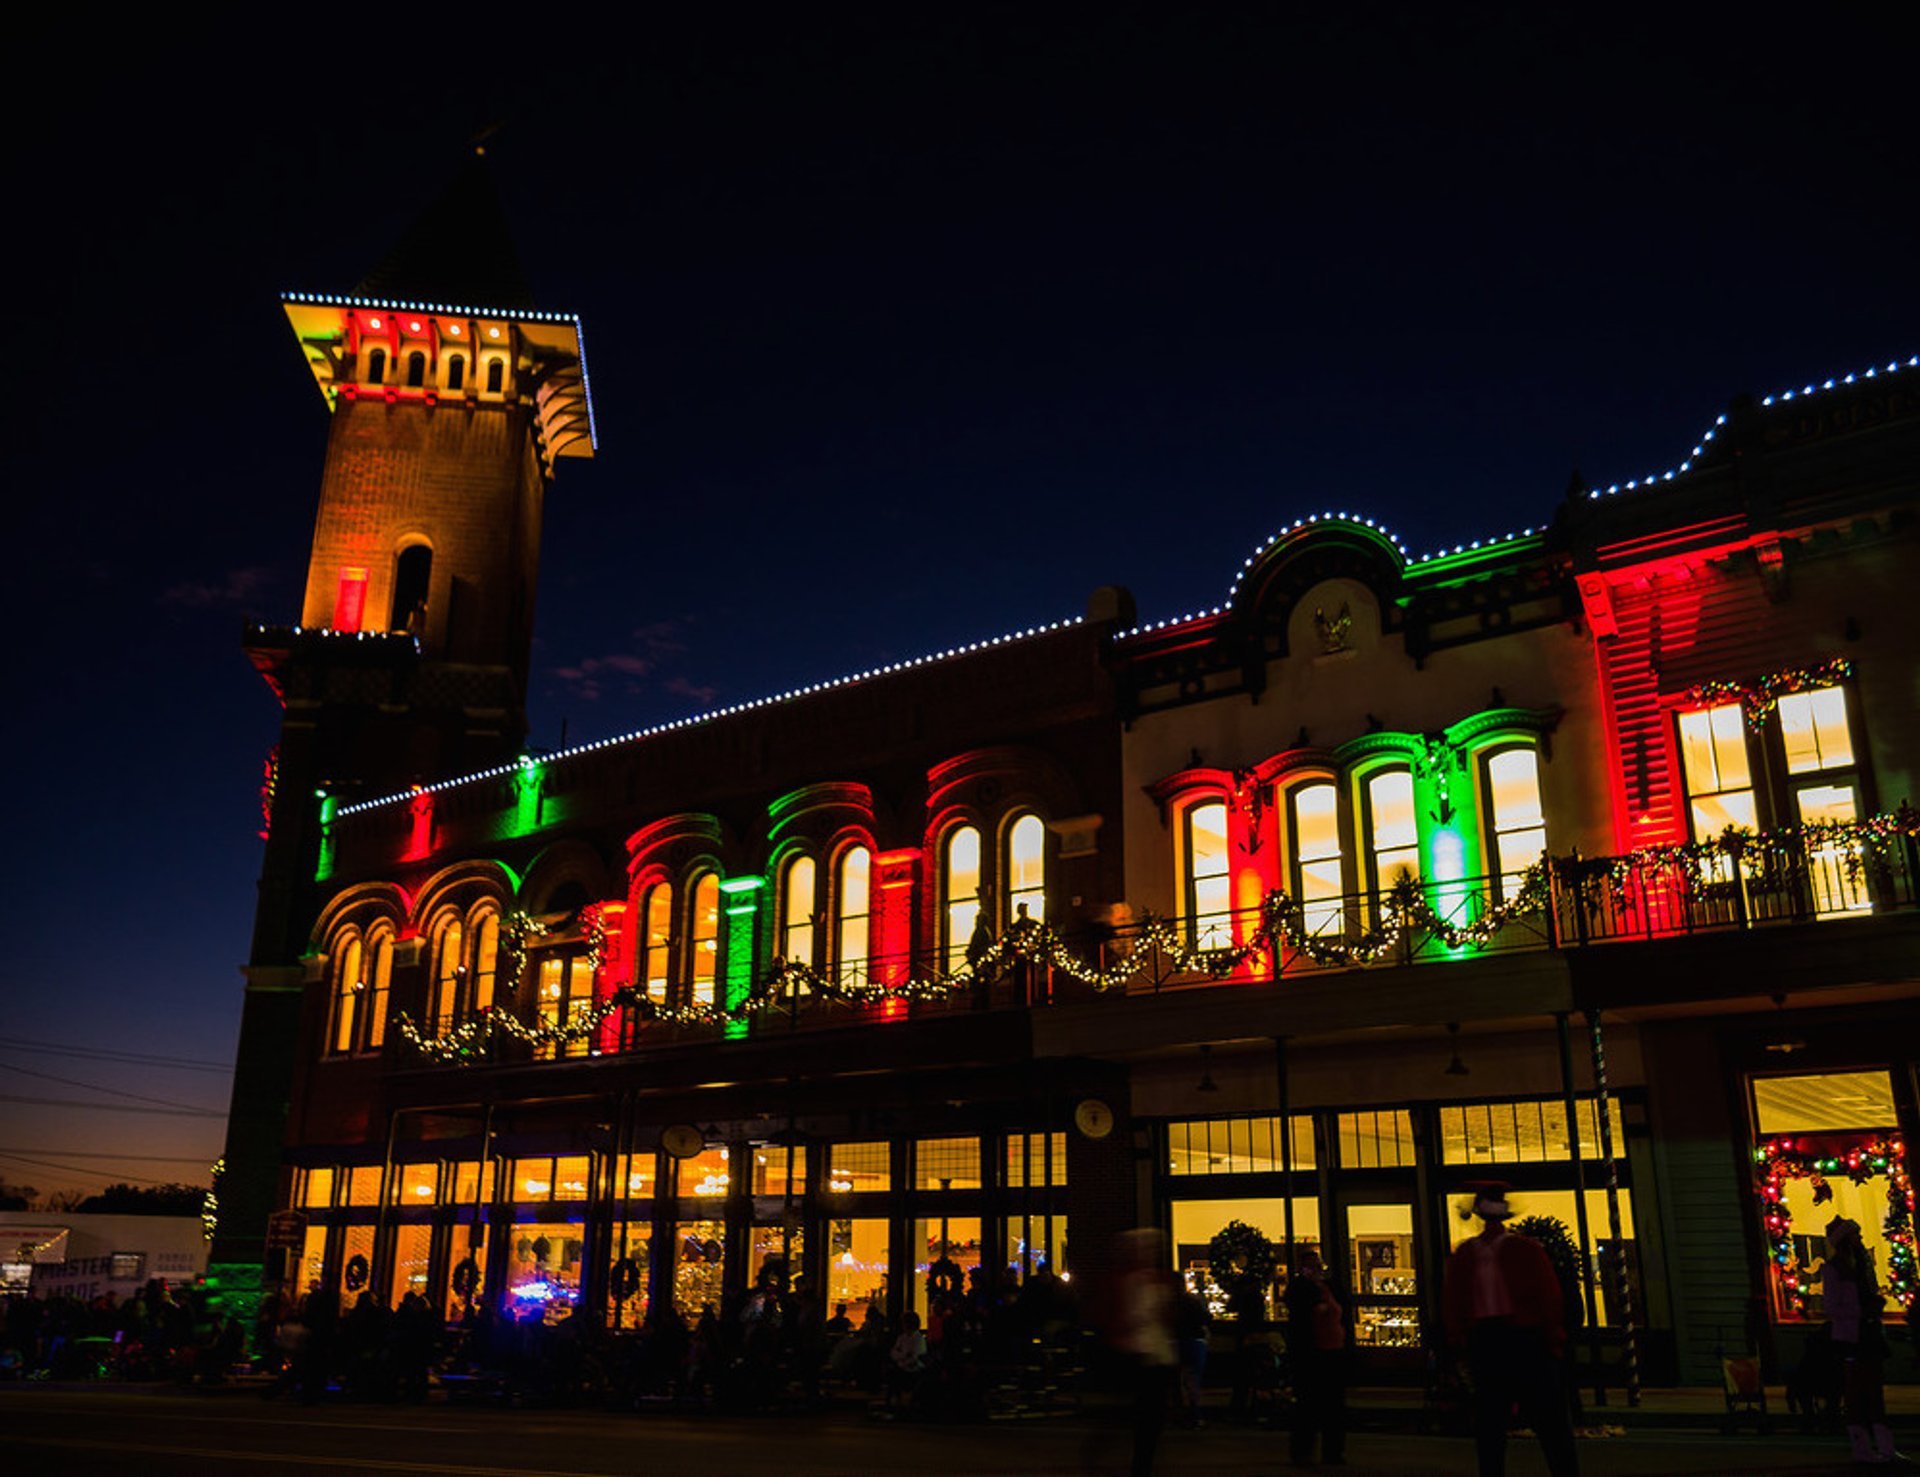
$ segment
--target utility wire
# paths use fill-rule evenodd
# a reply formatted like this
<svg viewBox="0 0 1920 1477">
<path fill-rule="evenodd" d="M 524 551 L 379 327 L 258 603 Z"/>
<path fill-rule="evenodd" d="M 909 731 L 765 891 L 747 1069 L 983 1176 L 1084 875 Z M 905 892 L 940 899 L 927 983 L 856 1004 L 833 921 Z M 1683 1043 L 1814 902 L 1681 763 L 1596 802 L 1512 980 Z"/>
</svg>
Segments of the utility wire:
<svg viewBox="0 0 1920 1477">
<path fill-rule="evenodd" d="M 42 1042 L 22 1038 L 0 1037 L 0 1051 L 30 1051 L 98 1060 L 129 1062 L 175 1069 L 231 1074 L 232 1064 L 192 1058 L 124 1051 L 116 1049 Z"/>
<path fill-rule="evenodd" d="M 65 1085 L 105 1093 L 155 1105 L 194 1111 L 204 1111 L 202 1106 L 165 1098 L 155 1097 L 88 1081 L 69 1078 L 7 1063 L 0 1063 L 0 1071 L 8 1071 Z"/>
<path fill-rule="evenodd" d="M 228 1116 L 223 1112 L 211 1110 L 146 1106 L 134 1104 L 114 1104 L 9 1094 L 0 1094 L 0 1102 L 16 1103 L 65 1108 L 98 1110 L 129 1114 L 145 1114 L 167 1116 L 181 1116 L 216 1119 Z"/>
<path fill-rule="evenodd" d="M 0 1153 L 0 1157 L 13 1162 L 85 1176 L 91 1178 L 99 1174 L 99 1170 L 73 1165 L 65 1164 L 14 1154 Z M 123 1181 L 153 1186 L 163 1186 L 177 1182 L 160 1180 L 131 1175 L 120 1176 Z"/>
<path fill-rule="evenodd" d="M 62 1148 L 47 1148 L 41 1147 L 30 1152 L 54 1152 L 69 1158 L 86 1158 L 132 1162 L 190 1163 L 204 1165 L 209 1162 L 208 1154 L 175 1156 L 112 1153 L 101 1151 L 85 1151 Z M 0 1148 L 0 1157 L 14 1157 L 30 1151 L 11 1148 Z"/>
</svg>

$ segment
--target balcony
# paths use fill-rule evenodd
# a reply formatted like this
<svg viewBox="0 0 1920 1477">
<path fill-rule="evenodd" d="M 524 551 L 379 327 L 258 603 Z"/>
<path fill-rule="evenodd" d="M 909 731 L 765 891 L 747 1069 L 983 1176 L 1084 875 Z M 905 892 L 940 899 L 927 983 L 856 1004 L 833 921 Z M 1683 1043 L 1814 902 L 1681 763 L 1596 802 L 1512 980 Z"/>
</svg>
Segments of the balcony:
<svg viewBox="0 0 1920 1477">
<path fill-rule="evenodd" d="M 1558 857 L 1515 875 L 1399 883 L 1388 890 L 1296 901 L 1276 892 L 1255 909 L 1188 919 L 1142 918 L 1129 926 L 1069 935 L 1035 926 L 1003 937 L 969 963 L 941 952 L 868 959 L 839 971 L 780 966 L 768 971 L 730 1008 L 666 1004 L 623 990 L 601 997 L 565 1026 L 532 1026 L 504 1012 L 466 1027 L 463 1041 L 427 1040 L 400 1049 L 440 1060 L 505 1062 L 603 1057 L 714 1040 L 766 1039 L 784 1034 L 1080 1004 L 1098 1001 L 1532 953 L 1580 956 L 1620 946 L 1799 928 L 1846 930 L 1852 921 L 1920 912 L 1920 819 L 1905 811 L 1841 827 L 1726 838 L 1706 845 L 1654 848 L 1622 857 Z"/>
</svg>

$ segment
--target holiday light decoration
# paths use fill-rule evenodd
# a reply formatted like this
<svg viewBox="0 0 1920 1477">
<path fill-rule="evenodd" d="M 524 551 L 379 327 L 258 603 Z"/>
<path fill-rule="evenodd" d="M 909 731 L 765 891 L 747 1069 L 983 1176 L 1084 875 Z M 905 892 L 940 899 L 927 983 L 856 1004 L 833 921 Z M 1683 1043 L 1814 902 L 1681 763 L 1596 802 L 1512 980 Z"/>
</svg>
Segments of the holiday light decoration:
<svg viewBox="0 0 1920 1477">
<path fill-rule="evenodd" d="M 1792 669 L 1767 674 L 1749 682 L 1725 679 L 1717 679 L 1695 685 L 1688 692 L 1689 701 L 1705 705 L 1739 701 L 1748 731 L 1761 731 L 1776 707 L 1781 696 L 1835 685 L 1852 675 L 1853 665 L 1847 658 L 1834 658 L 1813 667 Z"/>
<path fill-rule="evenodd" d="M 219 1214 L 218 1188 L 220 1180 L 225 1171 L 226 1162 L 223 1154 L 210 1167 L 210 1184 L 203 1197 L 201 1216 L 204 1239 L 212 1243 L 217 1233 Z"/>
<path fill-rule="evenodd" d="M 1753 832 L 1733 828 L 1705 841 L 1650 846 L 1598 863 L 1617 890 L 1626 888 L 1636 876 L 1665 872 L 1704 886 L 1728 881 L 1727 862 L 1749 862 L 1748 870 L 1762 874 L 1802 864 L 1809 853 L 1840 852 L 1849 876 L 1856 876 L 1867 866 L 1867 857 L 1889 859 L 1895 847 L 1920 838 L 1920 812 L 1904 802 L 1898 811 L 1851 820 L 1820 822 Z M 1595 864 L 1574 863 L 1578 868 Z"/>
<path fill-rule="evenodd" d="M 1803 1280 L 1793 1244 L 1793 1216 L 1785 1198 L 1786 1181 L 1796 1178 L 1811 1179 L 1818 1193 L 1828 1179 L 1844 1177 L 1858 1186 L 1881 1174 L 1888 1180 L 1887 1211 L 1881 1226 L 1889 1247 L 1884 1291 L 1896 1306 L 1911 1307 L 1920 1297 L 1920 1274 L 1916 1267 L 1912 1189 L 1906 1164 L 1904 1140 L 1898 1134 L 1873 1134 L 1860 1137 L 1847 1149 L 1814 1147 L 1808 1138 L 1772 1137 L 1754 1150 L 1760 1207 L 1777 1284 L 1788 1311 L 1804 1316 L 1815 1288 L 1811 1280 Z"/>
</svg>

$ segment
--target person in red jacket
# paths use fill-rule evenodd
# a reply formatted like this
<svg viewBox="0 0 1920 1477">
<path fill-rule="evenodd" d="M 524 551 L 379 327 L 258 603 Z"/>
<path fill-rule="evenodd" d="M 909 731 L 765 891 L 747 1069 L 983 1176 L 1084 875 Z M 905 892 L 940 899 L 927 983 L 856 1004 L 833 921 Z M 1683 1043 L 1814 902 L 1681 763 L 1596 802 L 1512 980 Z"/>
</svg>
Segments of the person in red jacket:
<svg viewBox="0 0 1920 1477">
<path fill-rule="evenodd" d="M 1563 1295 L 1546 1252 L 1534 1240 L 1506 1232 L 1508 1186 L 1496 1181 L 1473 1185 L 1471 1210 L 1484 1223 L 1481 1233 L 1456 1247 L 1447 1265 L 1443 1289 L 1443 1310 L 1449 1345 L 1456 1357 L 1464 1353 L 1472 1386 L 1474 1422 L 1480 1477 L 1504 1477 L 1507 1428 L 1515 1407 L 1538 1436 L 1552 1477 L 1577 1477 L 1578 1464 L 1562 1380 L 1561 1360 L 1566 1342 Z"/>
</svg>

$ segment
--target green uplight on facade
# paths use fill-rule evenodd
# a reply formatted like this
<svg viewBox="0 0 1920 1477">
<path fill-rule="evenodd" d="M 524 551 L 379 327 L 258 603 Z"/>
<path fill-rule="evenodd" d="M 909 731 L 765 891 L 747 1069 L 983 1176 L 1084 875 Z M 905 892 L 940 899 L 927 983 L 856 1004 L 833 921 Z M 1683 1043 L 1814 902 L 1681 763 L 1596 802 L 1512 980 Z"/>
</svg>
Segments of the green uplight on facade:
<svg viewBox="0 0 1920 1477">
<path fill-rule="evenodd" d="M 730 1013 L 744 1006 L 751 994 L 759 939 L 759 918 L 768 880 L 755 875 L 724 879 L 719 885 L 722 896 L 721 908 L 725 919 L 725 960 L 722 987 L 724 1008 Z M 722 1031 L 726 1039 L 739 1039 L 749 1034 L 750 1026 L 746 1019 L 728 1020 Z"/>
</svg>

